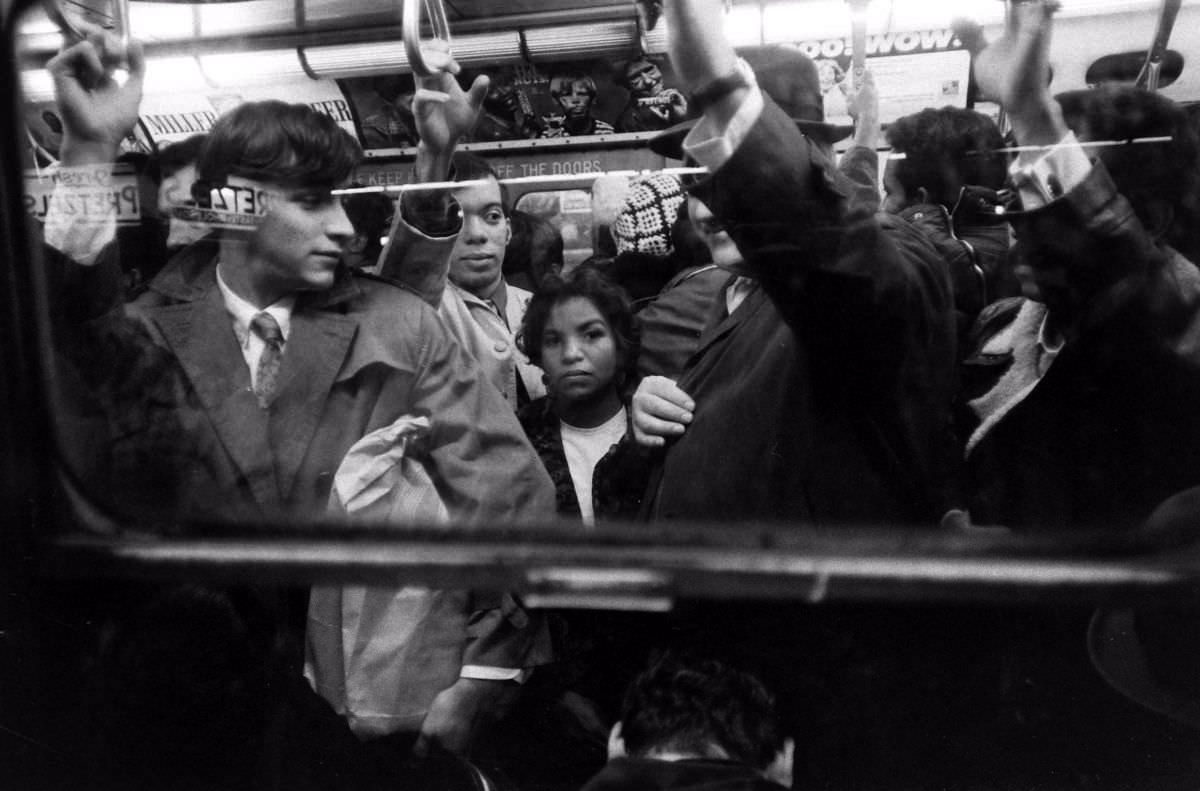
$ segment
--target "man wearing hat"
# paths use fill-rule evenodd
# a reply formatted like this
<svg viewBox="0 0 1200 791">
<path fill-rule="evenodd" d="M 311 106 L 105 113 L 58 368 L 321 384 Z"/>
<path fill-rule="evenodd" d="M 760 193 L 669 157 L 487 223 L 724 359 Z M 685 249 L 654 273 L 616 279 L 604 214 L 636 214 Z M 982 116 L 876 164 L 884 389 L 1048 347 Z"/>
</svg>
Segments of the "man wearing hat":
<svg viewBox="0 0 1200 791">
<path fill-rule="evenodd" d="M 693 221 L 705 226 L 714 260 L 732 276 L 715 303 L 697 349 L 677 382 L 658 376 L 645 378 L 633 400 L 634 433 L 642 443 L 664 448 L 661 466 L 647 493 L 647 517 L 658 519 L 787 520 L 815 524 L 929 523 L 938 517 L 949 450 L 945 427 L 953 393 L 954 333 L 950 285 L 933 247 L 914 229 L 847 200 L 848 187 L 833 165 L 832 144 L 851 130 L 824 124 L 818 77 L 813 63 L 795 48 L 755 48 L 738 57 L 722 33 L 720 0 L 677 0 L 666 4 L 673 66 L 703 118 L 666 131 L 650 143 L 657 152 L 707 167 L 710 173 L 689 188 L 688 209 Z"/>
</svg>

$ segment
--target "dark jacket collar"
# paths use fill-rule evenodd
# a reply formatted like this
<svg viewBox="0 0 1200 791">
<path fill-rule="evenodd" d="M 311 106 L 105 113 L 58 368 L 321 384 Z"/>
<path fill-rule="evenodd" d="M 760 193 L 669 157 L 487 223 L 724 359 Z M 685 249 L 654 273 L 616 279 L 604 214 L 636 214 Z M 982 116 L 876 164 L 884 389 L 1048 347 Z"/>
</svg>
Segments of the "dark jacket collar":
<svg viewBox="0 0 1200 791">
<path fill-rule="evenodd" d="M 582 791 L 777 791 L 783 787 L 766 779 L 752 767 L 733 761 L 698 759 L 671 761 L 642 758 L 617 758 L 612 760 L 583 787 Z"/>
</svg>

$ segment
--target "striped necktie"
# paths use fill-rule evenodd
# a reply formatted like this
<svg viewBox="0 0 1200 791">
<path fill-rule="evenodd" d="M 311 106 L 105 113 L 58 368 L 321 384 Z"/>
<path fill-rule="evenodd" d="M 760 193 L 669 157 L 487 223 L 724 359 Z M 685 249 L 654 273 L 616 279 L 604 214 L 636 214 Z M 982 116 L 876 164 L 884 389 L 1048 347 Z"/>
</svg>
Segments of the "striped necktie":
<svg viewBox="0 0 1200 791">
<path fill-rule="evenodd" d="M 267 312 L 260 312 L 253 317 L 250 324 L 252 330 L 263 340 L 265 345 L 256 370 L 254 392 L 261 408 L 266 409 L 274 395 L 282 357 L 283 335 L 276 319 Z"/>
</svg>

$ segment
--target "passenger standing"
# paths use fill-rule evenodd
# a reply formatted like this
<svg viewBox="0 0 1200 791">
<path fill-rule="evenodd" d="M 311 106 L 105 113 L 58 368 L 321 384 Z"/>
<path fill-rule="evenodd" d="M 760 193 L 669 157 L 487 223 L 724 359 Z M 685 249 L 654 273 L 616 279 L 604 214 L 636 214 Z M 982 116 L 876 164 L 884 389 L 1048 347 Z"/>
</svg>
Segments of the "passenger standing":
<svg viewBox="0 0 1200 791">
<path fill-rule="evenodd" d="M 953 285 L 961 351 L 965 354 L 969 331 L 981 310 L 990 303 L 1020 293 L 1009 259 L 1010 233 L 1003 212 L 1003 191 L 1007 175 L 1004 138 L 994 121 L 981 113 L 960 108 L 925 109 L 898 119 L 887 127 L 886 136 L 892 150 L 883 177 L 885 211 L 897 215 L 926 232 L 942 254 Z"/>
<path fill-rule="evenodd" d="M 511 411 L 431 309 L 416 296 L 380 280 L 347 271 L 341 265 L 342 246 L 354 231 L 333 190 L 347 182 L 362 153 L 357 143 L 330 118 L 304 105 L 269 101 L 243 104 L 218 119 L 205 143 L 198 164 L 199 179 L 226 199 L 253 193 L 255 211 L 242 213 L 237 224 L 182 250 L 155 279 L 147 292 L 122 310 L 119 302 L 97 305 L 113 272 L 103 254 L 113 229 L 48 223 L 47 241 L 78 261 L 71 276 L 91 302 L 91 314 L 70 317 L 76 324 L 109 309 L 103 320 L 122 327 L 131 324 L 151 345 L 137 351 L 172 361 L 182 395 L 173 405 L 184 433 L 179 438 L 205 450 L 204 463 L 220 486 L 221 500 L 207 505 L 226 519 L 313 519 L 325 513 L 333 475 L 352 444 L 407 415 L 424 414 L 432 420 L 423 460 L 450 515 L 465 524 L 541 522 L 553 512 L 553 488 Z M 144 65 L 137 45 L 128 52 L 132 77 L 122 85 L 110 73 L 127 55 L 116 37 L 99 31 L 62 51 L 49 65 L 67 126 L 62 162 L 67 166 L 104 167 L 138 117 Z M 505 683 L 464 675 L 452 681 L 423 725 L 425 739 L 460 750 Z M 480 647 L 497 653 L 484 664 L 520 670 L 534 652 L 541 622 L 498 596 L 493 606 L 479 609 L 473 622 Z M 110 424 L 126 429 L 125 415 L 113 415 Z M 139 442 L 122 431 L 112 442 Z"/>
<path fill-rule="evenodd" d="M 531 301 L 521 332 L 520 344 L 532 361 L 546 372 L 548 394 L 520 411 L 521 422 L 556 484 L 559 515 L 580 518 L 586 526 L 605 519 L 632 519 L 637 514 L 645 488 L 645 456 L 626 435 L 628 421 L 625 400 L 633 379 L 638 343 L 635 320 L 624 292 L 591 267 L 580 267 L 564 279 L 551 279 L 544 290 Z"/>
<path fill-rule="evenodd" d="M 979 56 L 975 73 L 981 89 L 1002 103 L 1023 151 L 1012 169 L 1024 211 L 1011 215 L 1017 235 L 1017 269 L 1027 296 L 994 304 L 981 314 L 975 346 L 965 362 L 964 425 L 972 521 L 1023 530 L 1128 529 L 1142 522 L 1163 499 L 1200 483 L 1200 353 L 1200 279 L 1193 258 L 1200 217 L 1200 143 L 1183 110 L 1160 94 L 1123 87 L 1050 95 L 1047 88 L 1051 4 L 1038 2 L 1019 5 L 1015 29 Z M 1088 145 L 1132 140 L 1124 145 Z"/>
<path fill-rule="evenodd" d="M 517 348 L 515 337 L 532 292 L 507 283 L 502 274 L 506 248 L 512 234 L 505 193 L 494 170 L 483 159 L 465 152 L 454 153 L 454 143 L 447 144 L 447 151 L 432 152 L 433 145 L 423 138 L 418 149 L 418 174 L 426 168 L 439 173 L 443 167 L 454 181 L 471 182 L 453 191 L 453 209 L 442 193 L 410 193 L 404 196 L 384 253 L 381 274 L 416 291 L 435 309 L 508 401 L 513 411 L 546 393 L 541 372 Z M 446 239 L 453 243 L 449 255 L 445 256 Z M 441 180 L 436 175 L 422 180 Z M 460 210 L 461 219 L 452 216 Z"/>
<path fill-rule="evenodd" d="M 647 495 L 651 519 L 778 520 L 824 525 L 855 523 L 915 524 L 932 522 L 943 508 L 944 467 L 949 459 L 949 420 L 954 378 L 953 316 L 949 283 L 930 243 L 912 227 L 893 218 L 847 214 L 846 190 L 833 165 L 829 141 L 836 132 L 823 123 L 816 70 L 811 61 L 793 48 L 765 48 L 749 53 L 757 68 L 738 58 L 722 34 L 718 2 L 668 3 L 672 57 L 676 72 L 704 108 L 704 118 L 692 129 L 677 127 L 651 143 L 659 153 L 694 159 L 712 172 L 690 189 L 689 214 L 721 243 L 713 261 L 738 276 L 718 299 L 698 347 L 678 383 L 657 376 L 644 379 L 633 401 L 635 431 L 640 441 L 665 449 L 659 475 Z"/>
</svg>

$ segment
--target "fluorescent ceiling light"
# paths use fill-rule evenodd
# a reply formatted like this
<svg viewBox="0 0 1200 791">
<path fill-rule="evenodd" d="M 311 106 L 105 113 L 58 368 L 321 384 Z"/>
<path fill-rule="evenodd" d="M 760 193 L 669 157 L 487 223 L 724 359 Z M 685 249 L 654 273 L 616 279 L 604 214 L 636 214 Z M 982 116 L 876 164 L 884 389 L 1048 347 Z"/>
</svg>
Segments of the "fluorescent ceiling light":
<svg viewBox="0 0 1200 791">
<path fill-rule="evenodd" d="M 347 14 L 347 3 L 343 0 L 303 0 L 305 19 L 310 22 L 344 21 Z M 401 18 L 401 0 L 353 0 L 352 11 L 355 16 L 392 14 L 398 24 Z"/>
<path fill-rule="evenodd" d="M 131 2 L 129 18 L 130 28 L 132 36 L 146 43 L 166 42 L 187 40 L 197 36 L 196 23 L 197 18 L 193 13 L 193 7 L 187 4 L 175 3 Z"/>
<path fill-rule="evenodd" d="M 320 77 L 331 78 L 345 78 L 392 72 L 406 72 L 410 70 L 404 46 L 399 42 L 372 43 L 308 47 L 303 50 L 305 59 L 313 73 Z"/>
<path fill-rule="evenodd" d="M 345 78 L 395 72 L 409 72 L 410 67 L 402 44 L 398 41 L 314 47 L 306 47 L 303 51 L 305 60 L 313 74 L 323 78 Z M 452 45 L 456 60 L 464 67 L 479 67 L 522 61 L 519 35 L 515 30 L 501 33 L 455 36 Z"/>
<path fill-rule="evenodd" d="M 579 59 L 616 54 L 626 54 L 637 48 L 637 24 L 632 18 L 628 20 L 599 23 L 583 26 L 562 26 L 530 28 L 525 31 L 526 44 L 531 57 L 537 59 Z"/>
<path fill-rule="evenodd" d="M 45 102 L 54 100 L 54 83 L 48 71 L 43 69 L 21 71 L 20 76 L 21 85 L 24 98 L 27 102 Z"/>
<path fill-rule="evenodd" d="M 165 58 L 152 58 L 147 61 L 144 89 L 147 94 L 160 94 L 207 90 L 215 86 L 206 78 L 195 58 L 188 56 Z M 20 77 L 25 100 L 31 102 L 45 102 L 54 100 L 54 86 L 52 78 L 46 68 L 21 71 Z"/>
<path fill-rule="evenodd" d="M 191 6 L 199 19 L 198 34 L 204 36 L 230 36 L 271 33 L 295 32 L 296 28 L 295 6 L 292 0 L 248 0 L 241 2 L 207 3 Z"/>
<path fill-rule="evenodd" d="M 309 78 L 300 61 L 297 51 L 293 49 L 237 53 L 226 53 L 200 56 L 200 65 L 204 74 L 216 87 L 234 87 L 248 85 L 262 85 L 266 83 Z"/>
<path fill-rule="evenodd" d="M 732 45 L 736 47 L 762 45 L 762 18 L 759 7 L 750 5 L 738 5 L 731 8 L 725 16 L 724 25 L 726 35 Z"/>
<path fill-rule="evenodd" d="M 147 60 L 144 90 L 149 94 L 164 94 L 206 90 L 213 87 L 205 75 L 195 57 L 187 56 L 164 58 L 152 58 Z"/>
</svg>

